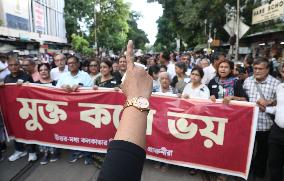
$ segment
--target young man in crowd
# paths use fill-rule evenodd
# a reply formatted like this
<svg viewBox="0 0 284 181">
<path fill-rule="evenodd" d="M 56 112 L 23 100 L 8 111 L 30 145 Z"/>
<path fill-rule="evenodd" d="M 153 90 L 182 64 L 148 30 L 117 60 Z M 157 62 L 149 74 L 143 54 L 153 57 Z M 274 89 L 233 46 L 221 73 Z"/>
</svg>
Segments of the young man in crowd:
<svg viewBox="0 0 284 181">
<path fill-rule="evenodd" d="M 160 64 L 163 65 L 167 66 L 167 71 L 170 77 L 170 80 L 172 80 L 172 78 L 176 75 L 175 70 L 175 65 L 174 63 L 170 61 L 170 56 L 169 52 L 165 52 L 167 51 L 160 53 L 159 60 Z"/>
<path fill-rule="evenodd" d="M 125 73 L 127 68 L 126 58 L 127 57 L 123 56 L 119 58 L 119 63 L 118 61 L 119 68 L 119 72 L 122 78 Z"/>
</svg>

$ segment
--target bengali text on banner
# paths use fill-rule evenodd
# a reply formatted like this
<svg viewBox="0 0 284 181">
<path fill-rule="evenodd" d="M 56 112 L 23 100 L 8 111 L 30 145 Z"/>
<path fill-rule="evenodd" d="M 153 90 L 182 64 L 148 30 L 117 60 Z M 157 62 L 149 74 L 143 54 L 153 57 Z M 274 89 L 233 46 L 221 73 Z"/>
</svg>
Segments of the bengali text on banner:
<svg viewBox="0 0 284 181">
<path fill-rule="evenodd" d="M 228 105 L 220 103 L 214 103 L 209 100 L 193 99 L 182 99 L 175 97 L 152 95 L 150 102 L 150 111 L 147 118 L 146 145 L 147 158 L 153 160 L 181 166 L 194 168 L 247 178 L 249 170 L 254 142 L 258 110 L 254 104 L 243 102 L 233 102 Z M 93 90 L 83 89 L 73 93 L 67 93 L 57 88 L 38 86 L 31 84 L 19 86 L 11 83 L 0 88 L 0 104 L 8 136 L 20 142 L 44 145 L 62 148 L 105 153 L 108 144 L 113 138 L 119 123 L 125 98 L 121 92 L 110 90 Z"/>
</svg>

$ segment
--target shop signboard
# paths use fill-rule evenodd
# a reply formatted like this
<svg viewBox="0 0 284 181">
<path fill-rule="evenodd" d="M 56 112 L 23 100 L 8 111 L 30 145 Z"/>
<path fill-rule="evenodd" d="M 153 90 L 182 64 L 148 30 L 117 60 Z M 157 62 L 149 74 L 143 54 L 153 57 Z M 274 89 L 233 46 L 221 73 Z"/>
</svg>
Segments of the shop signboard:
<svg viewBox="0 0 284 181">
<path fill-rule="evenodd" d="M 270 3 L 271 4 L 266 4 L 254 9 L 252 15 L 252 24 L 256 24 L 264 22 L 275 19 L 282 18 L 283 20 L 284 10 L 284 0 L 275 0 Z"/>
</svg>

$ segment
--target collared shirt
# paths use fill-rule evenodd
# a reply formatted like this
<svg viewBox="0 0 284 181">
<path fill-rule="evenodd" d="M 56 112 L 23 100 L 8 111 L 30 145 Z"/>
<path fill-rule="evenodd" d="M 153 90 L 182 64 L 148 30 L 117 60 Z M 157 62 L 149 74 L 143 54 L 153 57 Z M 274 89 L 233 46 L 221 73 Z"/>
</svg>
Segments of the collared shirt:
<svg viewBox="0 0 284 181">
<path fill-rule="evenodd" d="M 203 71 L 204 71 L 204 75 L 201 82 L 203 83 L 201 84 L 205 84 L 207 85 L 210 81 L 212 79 L 216 76 L 216 71 L 212 64 L 208 65 L 210 66 L 204 68 Z"/>
<path fill-rule="evenodd" d="M 169 74 L 171 81 L 176 74 L 175 69 L 175 64 L 174 63 L 170 61 L 170 62 L 167 66 L 167 73 Z"/>
<path fill-rule="evenodd" d="M 284 111 L 283 113 L 284 107 L 284 83 L 280 83 L 282 84 L 279 84 L 276 91 L 277 99 L 277 105 L 273 107 L 266 107 L 266 112 L 271 114 L 275 114 L 275 122 L 280 128 L 284 128 Z"/>
<path fill-rule="evenodd" d="M 277 87 L 280 83 L 280 81 L 276 79 L 269 75 L 268 75 L 266 79 L 265 80 L 261 82 L 257 82 L 254 76 L 248 77 L 244 82 L 244 83 L 243 87 L 248 96 L 250 102 L 256 103 L 258 99 L 262 98 L 261 97 L 260 93 L 258 92 L 256 84 L 258 83 L 263 95 L 266 100 L 275 100 L 276 96 L 276 89 Z M 269 131 L 273 123 L 273 121 L 270 116 L 266 113 L 261 111 L 259 111 L 258 118 L 257 131 Z"/>
<path fill-rule="evenodd" d="M 65 72 L 68 72 L 68 67 L 66 64 L 65 67 L 63 71 L 59 71 L 59 68 L 58 67 L 51 69 L 50 73 L 51 79 L 56 81 L 59 80 L 60 76 Z"/>
<path fill-rule="evenodd" d="M 192 87 L 192 83 L 190 83 L 186 85 L 182 93 L 183 97 L 185 95 L 187 95 L 191 98 L 198 98 L 209 99 L 210 95 L 210 92 L 207 86 L 203 84 L 202 84 L 199 86 L 195 88 Z"/>
<path fill-rule="evenodd" d="M 8 66 L 7 62 L 3 63 L 4 62 L 0 61 L 0 81 L 4 80 L 5 77 L 9 74 L 10 74 L 10 71 L 8 70 Z"/>
<path fill-rule="evenodd" d="M 92 80 L 88 73 L 87 73 L 83 71 L 80 71 L 76 74 L 78 75 L 73 76 L 70 72 L 66 72 L 62 74 L 56 85 L 56 87 L 61 87 L 63 85 L 68 85 L 72 87 L 72 86 L 76 85 L 80 85 L 84 87 L 91 87 L 92 85 Z"/>
</svg>

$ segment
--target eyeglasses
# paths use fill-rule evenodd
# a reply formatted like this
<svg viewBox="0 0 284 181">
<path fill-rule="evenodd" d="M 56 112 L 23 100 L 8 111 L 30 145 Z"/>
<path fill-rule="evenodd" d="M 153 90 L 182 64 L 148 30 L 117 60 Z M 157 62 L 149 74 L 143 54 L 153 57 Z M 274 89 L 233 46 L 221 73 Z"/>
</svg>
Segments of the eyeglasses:
<svg viewBox="0 0 284 181">
<path fill-rule="evenodd" d="M 95 64 L 90 64 L 89 67 L 97 67 L 99 65 Z"/>
<path fill-rule="evenodd" d="M 31 65 L 29 64 L 23 64 L 20 66 L 25 67 Z"/>
<path fill-rule="evenodd" d="M 78 63 L 76 62 L 68 62 L 67 65 L 76 65 Z"/>
</svg>

